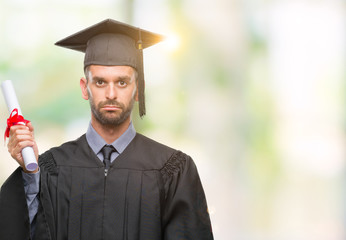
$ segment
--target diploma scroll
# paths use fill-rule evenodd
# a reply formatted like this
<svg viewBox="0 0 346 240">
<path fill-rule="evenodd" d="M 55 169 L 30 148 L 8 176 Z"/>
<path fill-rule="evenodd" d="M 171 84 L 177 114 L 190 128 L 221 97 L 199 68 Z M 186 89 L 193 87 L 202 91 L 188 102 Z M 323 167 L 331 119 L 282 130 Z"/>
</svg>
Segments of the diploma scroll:
<svg viewBox="0 0 346 240">
<path fill-rule="evenodd" d="M 10 114 L 11 114 L 14 109 L 18 109 L 18 115 L 22 115 L 21 111 L 12 83 L 10 80 L 6 80 L 2 82 L 1 86 L 3 95 L 5 99 L 6 104 Z M 25 147 L 21 152 L 23 157 L 25 166 L 28 171 L 33 171 L 38 167 L 37 163 L 33 148 L 31 147 Z M 20 124 L 26 124 L 24 123 L 17 123 Z"/>
</svg>

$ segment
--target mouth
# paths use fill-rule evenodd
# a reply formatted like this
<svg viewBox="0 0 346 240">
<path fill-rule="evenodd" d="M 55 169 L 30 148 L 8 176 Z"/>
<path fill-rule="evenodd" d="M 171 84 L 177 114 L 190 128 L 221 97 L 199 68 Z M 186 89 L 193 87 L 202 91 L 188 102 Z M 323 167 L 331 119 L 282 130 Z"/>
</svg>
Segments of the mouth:
<svg viewBox="0 0 346 240">
<path fill-rule="evenodd" d="M 106 105 L 101 108 L 104 109 L 106 111 L 116 111 L 122 109 L 118 106 L 114 105 Z"/>
</svg>

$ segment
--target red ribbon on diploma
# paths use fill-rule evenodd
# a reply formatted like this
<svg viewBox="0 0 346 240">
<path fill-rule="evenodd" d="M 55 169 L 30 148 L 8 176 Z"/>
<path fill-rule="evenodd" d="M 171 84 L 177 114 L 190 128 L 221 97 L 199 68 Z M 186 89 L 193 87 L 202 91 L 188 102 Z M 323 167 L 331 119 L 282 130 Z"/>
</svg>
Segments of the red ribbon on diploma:
<svg viewBox="0 0 346 240">
<path fill-rule="evenodd" d="M 7 120 L 7 125 L 6 130 L 4 136 L 5 141 L 7 136 L 8 137 L 9 137 L 10 129 L 13 125 L 17 125 L 19 123 L 24 123 L 25 125 L 30 122 L 29 120 L 25 120 L 23 116 L 21 115 L 19 115 L 18 110 L 17 108 L 14 108 L 10 115 L 10 116 Z"/>
</svg>

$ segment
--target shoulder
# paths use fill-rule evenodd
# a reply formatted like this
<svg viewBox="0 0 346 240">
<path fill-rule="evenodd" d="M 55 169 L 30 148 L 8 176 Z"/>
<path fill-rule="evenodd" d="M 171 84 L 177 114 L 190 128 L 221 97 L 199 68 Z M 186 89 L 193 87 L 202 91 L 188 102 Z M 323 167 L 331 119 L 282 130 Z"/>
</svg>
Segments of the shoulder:
<svg viewBox="0 0 346 240">
<path fill-rule="evenodd" d="M 195 169 L 195 165 L 191 157 L 188 155 L 180 151 L 178 151 L 173 154 L 163 166 L 160 170 L 160 172 L 163 177 L 165 181 L 170 178 L 175 177 L 173 176 L 178 176 L 183 173 L 187 171 L 187 169 L 191 168 Z"/>
<path fill-rule="evenodd" d="M 66 142 L 61 145 L 60 146 L 51 148 L 50 151 L 54 153 L 69 154 L 74 152 L 80 147 L 84 145 L 87 145 L 85 134 L 84 134 L 78 138 L 78 139 Z"/>
<path fill-rule="evenodd" d="M 136 136 L 133 141 L 134 146 L 136 149 L 140 149 L 144 148 L 146 153 L 146 154 L 158 156 L 158 153 L 167 154 L 171 154 L 176 151 L 175 149 L 163 144 L 156 141 L 152 139 L 141 134 L 137 133 Z"/>
<path fill-rule="evenodd" d="M 160 170 L 173 155 L 178 151 L 175 149 L 167 146 L 154 140 L 139 133 L 136 133 L 136 135 L 129 145 L 126 148 L 118 157 L 116 160 L 115 167 L 146 171 L 147 170 Z"/>
<path fill-rule="evenodd" d="M 85 135 L 82 135 L 82 136 L 75 140 L 66 142 L 59 146 L 51 148 L 39 156 L 39 163 L 40 167 L 44 166 L 45 167 L 53 168 L 55 166 L 59 165 L 64 164 L 65 161 L 69 161 L 70 157 L 76 154 L 76 152 L 86 148 L 87 144 L 86 145 Z"/>
<path fill-rule="evenodd" d="M 155 159 L 158 165 L 161 172 L 165 175 L 171 175 L 178 172 L 182 171 L 186 165 L 190 165 L 190 164 L 194 165 L 193 161 L 191 157 L 185 153 L 179 150 L 170 147 L 140 134 L 137 134 L 138 140 L 145 148 L 145 154 L 151 159 Z"/>
</svg>

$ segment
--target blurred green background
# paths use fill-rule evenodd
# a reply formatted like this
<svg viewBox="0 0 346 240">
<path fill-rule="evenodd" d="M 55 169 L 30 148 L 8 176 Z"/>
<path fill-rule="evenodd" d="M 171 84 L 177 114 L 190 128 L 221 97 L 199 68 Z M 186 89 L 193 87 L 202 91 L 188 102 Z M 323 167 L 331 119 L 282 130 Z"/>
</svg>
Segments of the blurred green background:
<svg viewBox="0 0 346 240">
<path fill-rule="evenodd" d="M 82 0 L 69 1 L 65 0 L 0 0 L 0 81 L 8 79 L 13 81 L 24 116 L 33 122 L 40 152 L 78 137 L 86 131 L 90 118 L 89 103 L 81 98 L 79 80 L 83 75 L 83 54 L 54 46 L 56 41 L 107 18 L 111 18 L 166 35 L 168 40 L 144 51 L 144 59 L 146 84 L 147 116 L 142 120 L 134 114 L 133 119 L 137 131 L 165 144 L 188 153 L 195 160 L 207 197 L 215 238 L 219 240 L 327 240 L 345 239 L 345 113 L 346 2 L 339 0 L 224 0 L 205 1 L 195 0 Z M 4 145 L 0 150 L 0 184 L 4 181 L 17 166 Z M 4 131 L 8 112 L 3 98 L 0 102 L 0 132 Z"/>
</svg>

